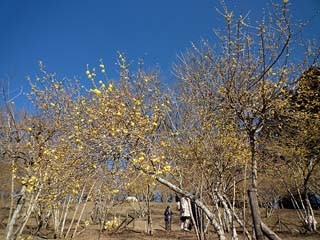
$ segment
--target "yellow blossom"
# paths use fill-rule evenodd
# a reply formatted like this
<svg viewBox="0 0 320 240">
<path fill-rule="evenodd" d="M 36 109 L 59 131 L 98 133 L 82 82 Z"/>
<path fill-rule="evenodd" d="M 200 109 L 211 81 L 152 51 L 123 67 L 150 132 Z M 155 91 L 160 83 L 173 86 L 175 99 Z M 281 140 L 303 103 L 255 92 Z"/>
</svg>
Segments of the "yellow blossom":
<svg viewBox="0 0 320 240">
<path fill-rule="evenodd" d="M 97 89 L 90 89 L 90 91 L 88 91 L 97 95 L 100 95 L 101 93 L 101 91 Z"/>
<path fill-rule="evenodd" d="M 106 221 L 104 227 L 105 230 L 109 230 L 110 231 L 116 228 L 119 224 L 118 220 L 115 216 L 113 220 Z"/>
<path fill-rule="evenodd" d="M 112 192 L 112 194 L 115 194 L 119 192 L 119 189 L 113 189 Z"/>
<path fill-rule="evenodd" d="M 33 186 L 29 186 L 26 190 L 26 192 L 31 193 L 33 190 Z"/>
<path fill-rule="evenodd" d="M 32 176 L 28 181 L 29 184 L 33 184 L 39 180 L 34 176 Z"/>
<path fill-rule="evenodd" d="M 157 157 L 155 157 L 150 160 L 154 163 L 159 162 L 159 158 Z"/>
<path fill-rule="evenodd" d="M 170 165 L 165 165 L 163 169 L 163 172 L 167 173 L 171 171 L 171 169 Z"/>
<path fill-rule="evenodd" d="M 141 105 L 141 101 L 139 100 L 135 100 L 135 103 L 137 106 Z"/>
<path fill-rule="evenodd" d="M 27 182 L 25 178 L 21 178 L 21 184 L 25 185 Z"/>
</svg>

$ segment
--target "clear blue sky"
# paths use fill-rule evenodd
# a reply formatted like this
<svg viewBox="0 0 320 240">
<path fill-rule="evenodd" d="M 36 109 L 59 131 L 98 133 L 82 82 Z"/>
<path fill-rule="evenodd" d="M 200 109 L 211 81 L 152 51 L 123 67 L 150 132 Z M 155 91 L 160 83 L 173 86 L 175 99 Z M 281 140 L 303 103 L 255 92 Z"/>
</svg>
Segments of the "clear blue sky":
<svg viewBox="0 0 320 240">
<path fill-rule="evenodd" d="M 112 77 L 116 76 L 116 68 L 115 63 L 118 51 L 124 52 L 132 60 L 143 58 L 147 66 L 153 67 L 158 65 L 167 81 L 170 82 L 170 66 L 176 59 L 176 55 L 190 47 L 190 41 L 197 42 L 202 38 L 207 39 L 213 37 L 212 29 L 221 27 L 223 21 L 215 9 L 216 7 L 221 8 L 218 0 L 0 0 L 0 27 L 1 31 L 0 44 L 0 80 L 6 79 L 10 81 L 10 87 L 11 91 L 23 88 L 24 92 L 28 91 L 26 76 L 35 77 L 38 69 L 37 62 L 42 59 L 49 71 L 57 72 L 59 78 L 78 76 L 86 81 L 85 73 L 86 64 L 97 65 L 100 58 L 104 59 L 106 67 Z M 294 18 L 308 19 L 320 10 L 320 0 L 289 0 Z M 228 6 L 236 11 L 244 13 L 251 11 L 252 18 L 262 15 L 262 9 L 271 1 L 259 0 L 225 0 Z M 308 27 L 307 35 L 320 40 L 319 14 Z M 20 107 L 28 105 L 22 96 L 17 101 Z M 273 2 L 282 3 L 282 0 L 273 0 Z"/>
</svg>

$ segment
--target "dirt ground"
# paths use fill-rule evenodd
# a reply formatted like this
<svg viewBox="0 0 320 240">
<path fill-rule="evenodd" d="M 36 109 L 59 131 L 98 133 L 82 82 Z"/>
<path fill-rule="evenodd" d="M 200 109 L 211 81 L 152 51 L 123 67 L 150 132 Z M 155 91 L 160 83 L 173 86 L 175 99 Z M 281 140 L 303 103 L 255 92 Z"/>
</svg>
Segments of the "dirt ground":
<svg viewBox="0 0 320 240">
<path fill-rule="evenodd" d="M 99 226 L 92 223 L 78 235 L 75 239 L 80 240 L 124 240 L 128 239 L 137 240 L 151 240 L 176 239 L 191 240 L 196 239 L 195 231 L 187 232 L 180 230 L 179 213 L 174 203 L 169 204 L 173 211 L 173 217 L 172 230 L 169 232 L 165 231 L 163 215 L 164 210 L 167 204 L 165 203 L 151 203 L 153 227 L 153 234 L 151 235 L 146 234 L 146 217 L 142 218 L 137 218 L 125 228 L 122 228 L 116 233 L 105 231 L 99 234 Z M 265 217 L 264 209 L 261 209 L 262 220 L 283 239 L 295 240 L 302 239 L 311 240 L 320 239 L 320 233 L 311 234 L 303 234 L 298 231 L 302 229 L 298 220 L 297 213 L 293 210 L 283 209 L 275 211 L 270 218 Z M 127 213 L 132 213 L 132 206 L 128 205 L 119 205 L 113 212 L 113 216 L 121 217 L 120 222 L 124 219 Z M 34 228 L 34 222 L 31 218 L 30 222 L 25 230 L 25 237 L 32 235 Z M 52 235 L 43 232 L 38 236 L 33 236 L 33 240 L 53 239 Z M 92 207 L 89 203 L 87 209 L 82 220 L 90 219 L 90 214 Z M 218 239 L 216 234 L 211 227 L 207 236 L 207 239 Z M 8 212 L 8 208 L 0 208 L 0 218 L 4 218 Z M 0 226 L 0 238 L 1 240 L 5 230 L 5 219 Z M 239 240 L 244 239 L 243 236 L 242 229 L 238 227 Z M 315 211 L 315 216 L 318 222 L 320 222 L 320 210 Z M 231 235 L 227 234 L 227 239 L 231 239 Z M 248 229 L 251 230 L 248 222 Z"/>
</svg>

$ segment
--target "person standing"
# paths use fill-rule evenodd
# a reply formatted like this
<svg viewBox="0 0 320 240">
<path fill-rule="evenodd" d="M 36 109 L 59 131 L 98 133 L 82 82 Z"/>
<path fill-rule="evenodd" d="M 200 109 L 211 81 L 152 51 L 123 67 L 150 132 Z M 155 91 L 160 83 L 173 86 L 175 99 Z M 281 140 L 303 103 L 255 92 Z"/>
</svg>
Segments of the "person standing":
<svg viewBox="0 0 320 240">
<path fill-rule="evenodd" d="M 172 216 L 173 214 L 172 209 L 171 211 L 170 206 L 167 206 L 165 211 L 164 213 L 165 223 L 165 227 L 166 231 L 171 231 Z"/>
<path fill-rule="evenodd" d="M 181 197 L 180 202 L 180 210 L 181 230 L 188 231 L 192 230 L 191 229 L 191 211 L 190 200 L 186 197 Z"/>
</svg>

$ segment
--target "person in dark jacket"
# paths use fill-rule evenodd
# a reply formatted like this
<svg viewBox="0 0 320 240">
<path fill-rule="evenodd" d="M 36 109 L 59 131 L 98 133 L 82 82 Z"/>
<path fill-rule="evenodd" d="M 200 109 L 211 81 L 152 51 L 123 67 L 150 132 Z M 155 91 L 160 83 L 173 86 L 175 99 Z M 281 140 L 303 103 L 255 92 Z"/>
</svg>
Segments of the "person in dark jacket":
<svg viewBox="0 0 320 240">
<path fill-rule="evenodd" d="M 164 211 L 165 227 L 166 231 L 170 231 L 171 229 L 172 217 L 173 213 L 171 209 L 170 210 L 170 206 L 167 206 L 165 212 Z"/>
</svg>

